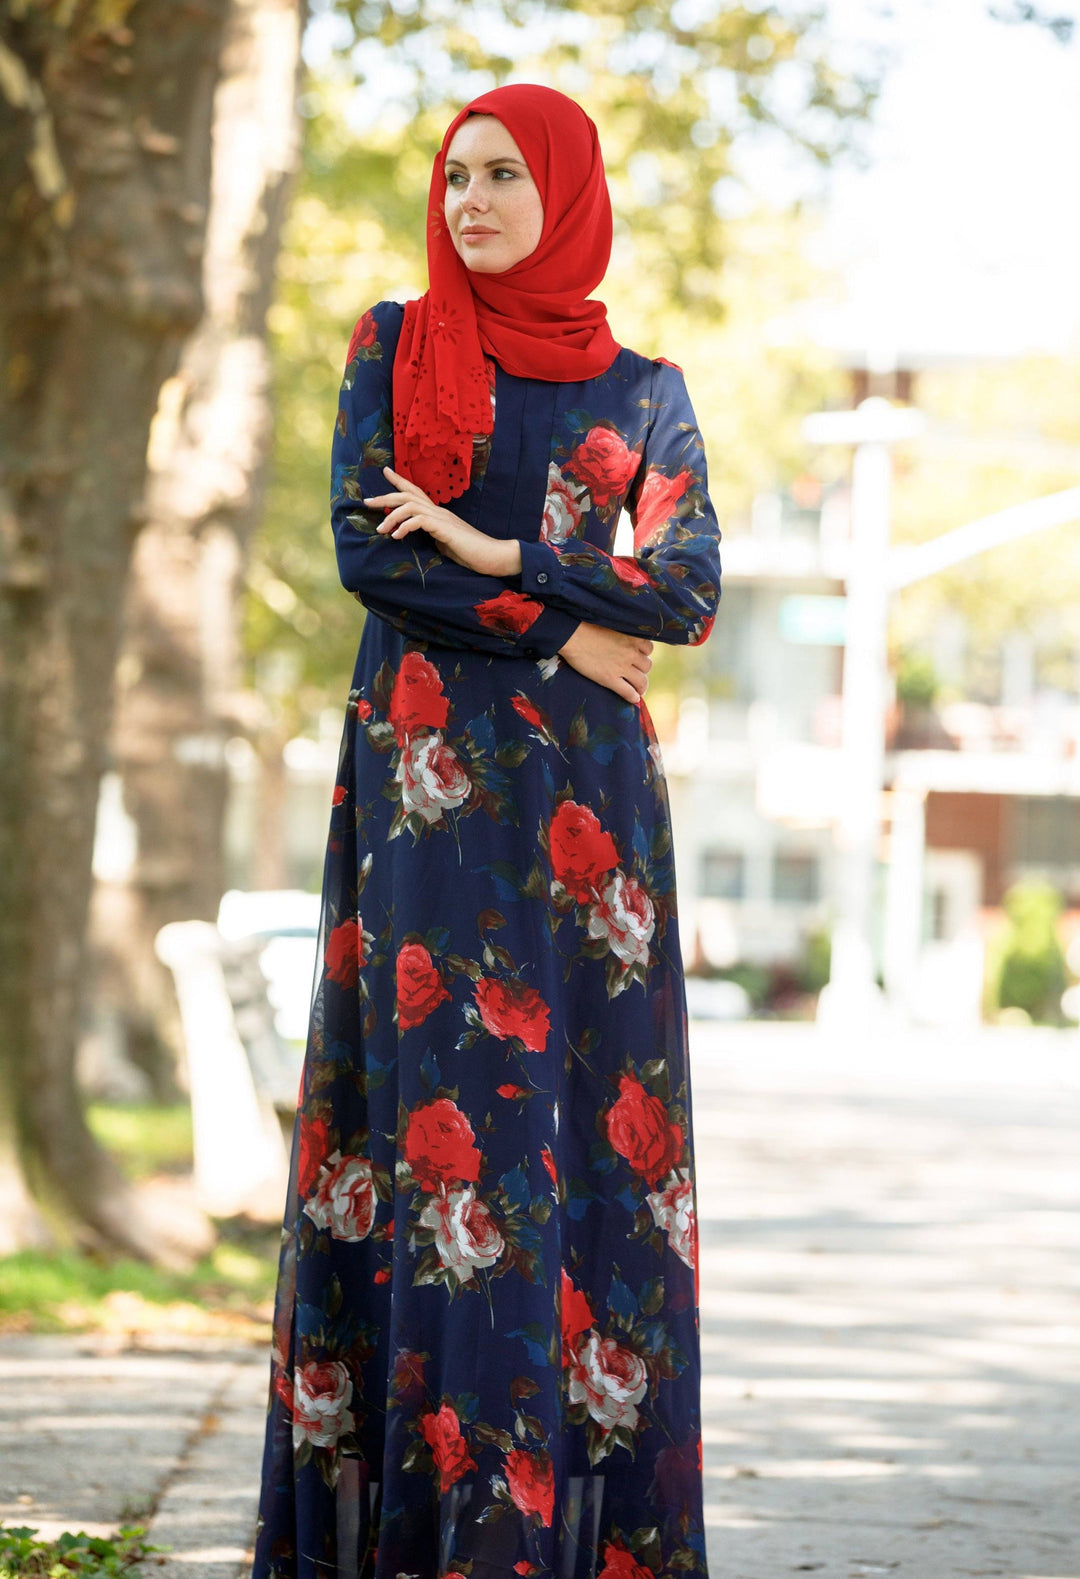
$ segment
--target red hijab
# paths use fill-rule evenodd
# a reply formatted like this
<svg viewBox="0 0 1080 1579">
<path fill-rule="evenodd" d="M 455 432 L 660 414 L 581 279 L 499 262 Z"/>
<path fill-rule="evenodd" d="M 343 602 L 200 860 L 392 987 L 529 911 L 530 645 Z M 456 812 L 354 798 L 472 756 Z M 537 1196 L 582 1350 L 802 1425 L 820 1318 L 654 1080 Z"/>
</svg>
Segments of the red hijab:
<svg viewBox="0 0 1080 1579">
<path fill-rule="evenodd" d="M 407 304 L 393 369 L 395 467 L 441 504 L 461 494 L 469 484 L 474 436 L 492 432 L 491 390 L 482 355 L 486 352 L 511 374 L 551 381 L 576 381 L 604 373 L 618 353 L 601 301 L 586 299 L 602 280 L 609 258 L 612 233 L 611 210 L 596 127 L 577 103 L 553 89 L 531 85 L 509 85 L 481 95 L 460 111 L 448 128 L 433 167 L 428 206 L 429 291 Z M 501 121 L 518 145 L 540 194 L 545 216 L 540 241 L 530 256 L 498 274 L 470 272 L 455 250 L 444 220 L 445 158 L 452 138 L 470 112 L 491 114 Z"/>
</svg>

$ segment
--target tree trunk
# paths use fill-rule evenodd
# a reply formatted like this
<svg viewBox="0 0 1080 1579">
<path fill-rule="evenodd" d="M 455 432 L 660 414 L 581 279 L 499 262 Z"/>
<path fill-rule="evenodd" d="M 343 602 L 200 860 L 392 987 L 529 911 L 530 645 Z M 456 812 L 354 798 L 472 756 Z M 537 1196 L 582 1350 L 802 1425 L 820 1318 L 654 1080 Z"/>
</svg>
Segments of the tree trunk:
<svg viewBox="0 0 1080 1579">
<path fill-rule="evenodd" d="M 296 107 L 305 0 L 233 0 L 214 109 L 212 196 L 204 268 L 205 314 L 161 396 L 150 448 L 149 523 L 139 536 L 129 588 L 112 743 L 112 757 L 123 777 L 125 807 L 138 829 L 138 854 L 125 899 L 136 924 L 122 930 L 100 926 L 94 942 L 107 967 L 98 979 L 111 985 L 111 1015 L 125 1023 L 129 1053 L 164 1094 L 176 1061 L 172 980 L 153 952 L 159 928 L 172 920 L 214 919 L 225 884 L 223 837 L 228 785 L 225 748 L 230 734 L 256 731 L 262 722 L 241 690 L 238 623 L 247 543 L 261 513 L 272 424 L 269 353 L 265 329 L 289 190 L 301 151 Z"/>
<path fill-rule="evenodd" d="M 0 1235 L 12 1246 L 45 1232 L 149 1255 L 169 1255 L 168 1223 L 153 1221 L 86 1127 L 73 1069 L 86 973 L 86 936 L 95 820 L 129 559 L 141 523 L 148 433 L 162 383 L 175 369 L 181 343 L 201 317 L 200 269 L 209 192 L 211 119 L 227 0 L 77 0 L 62 8 L 9 3 L 0 33 L 0 812 L 0 1110 L 10 1115 L 0 1177 L 21 1215 L 18 1225 L 0 1200 Z"/>
</svg>

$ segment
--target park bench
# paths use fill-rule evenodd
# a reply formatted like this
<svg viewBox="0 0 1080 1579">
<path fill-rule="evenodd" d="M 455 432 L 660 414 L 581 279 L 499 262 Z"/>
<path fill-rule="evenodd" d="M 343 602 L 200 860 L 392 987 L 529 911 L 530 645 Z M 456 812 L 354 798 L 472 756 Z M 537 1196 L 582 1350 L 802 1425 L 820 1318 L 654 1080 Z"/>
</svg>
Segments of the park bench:
<svg viewBox="0 0 1080 1579">
<path fill-rule="evenodd" d="M 223 897 L 216 924 L 203 921 L 170 922 L 157 933 L 155 951 L 173 973 L 184 1036 L 193 1119 L 195 1185 L 200 1203 L 211 1216 L 249 1215 L 268 1222 L 282 1217 L 318 934 L 319 896 L 285 889 L 261 893 L 229 892 Z"/>
</svg>

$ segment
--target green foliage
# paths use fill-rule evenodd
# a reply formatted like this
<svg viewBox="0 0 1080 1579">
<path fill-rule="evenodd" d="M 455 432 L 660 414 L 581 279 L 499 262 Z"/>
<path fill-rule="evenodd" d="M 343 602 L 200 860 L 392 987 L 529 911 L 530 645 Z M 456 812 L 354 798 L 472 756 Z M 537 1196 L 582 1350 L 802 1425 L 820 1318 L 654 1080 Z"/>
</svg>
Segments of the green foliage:
<svg viewBox="0 0 1080 1579">
<path fill-rule="evenodd" d="M 937 674 L 932 659 L 918 652 L 906 651 L 901 656 L 897 667 L 896 678 L 897 699 L 901 702 L 916 707 L 929 707 L 933 705 L 939 690 Z"/>
<path fill-rule="evenodd" d="M 812 994 L 819 993 L 830 979 L 831 967 L 831 934 L 826 928 L 809 933 L 805 940 L 803 954 L 797 963 L 795 973 L 798 986 L 804 992 Z"/>
<path fill-rule="evenodd" d="M 188 1272 L 169 1272 L 129 1258 L 104 1259 L 74 1252 L 25 1251 L 0 1258 L 0 1330 L 39 1331 L 97 1330 L 120 1324 L 127 1330 L 201 1326 L 204 1331 L 251 1332 L 254 1323 L 263 1326 L 275 1284 L 279 1232 L 271 1228 L 249 1228 L 238 1222 L 222 1223 L 219 1243 Z"/>
<path fill-rule="evenodd" d="M 0 1579 L 105 1579 L 119 1579 L 133 1573 L 136 1565 L 149 1554 L 168 1551 L 171 1547 L 148 1544 L 143 1538 L 147 1531 L 143 1525 L 122 1525 L 114 1537 L 91 1536 L 84 1531 L 65 1531 L 57 1539 L 48 1541 L 37 1538 L 37 1527 L 0 1524 Z"/>
<path fill-rule="evenodd" d="M 992 950 L 990 964 L 991 1004 L 998 1009 L 1021 1008 L 1036 1022 L 1062 1024 L 1060 1000 L 1066 984 L 1065 958 L 1057 935 L 1057 921 L 1062 909 L 1062 896 L 1052 885 L 1038 881 L 1025 881 L 1013 885 L 1003 897 L 1007 924 Z"/>
<path fill-rule="evenodd" d="M 117 1158 L 128 1178 L 137 1180 L 162 1171 L 189 1171 L 192 1165 L 193 1143 L 191 1106 L 187 1102 L 164 1105 L 98 1102 L 90 1105 L 87 1114 L 88 1123 L 97 1140 Z"/>
</svg>

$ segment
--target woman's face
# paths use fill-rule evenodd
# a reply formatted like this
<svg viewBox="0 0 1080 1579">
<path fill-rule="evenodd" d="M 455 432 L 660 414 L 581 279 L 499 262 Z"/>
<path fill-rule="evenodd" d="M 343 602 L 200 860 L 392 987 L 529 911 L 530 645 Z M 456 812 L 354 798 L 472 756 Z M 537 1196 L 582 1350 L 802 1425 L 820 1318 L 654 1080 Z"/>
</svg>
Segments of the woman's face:
<svg viewBox="0 0 1080 1579">
<path fill-rule="evenodd" d="M 486 273 L 502 273 L 531 254 L 540 241 L 544 216 L 540 194 L 517 144 L 499 120 L 490 115 L 472 114 L 464 121 L 452 138 L 445 160 L 446 188 L 444 212 L 453 245 L 469 270 Z"/>
</svg>

